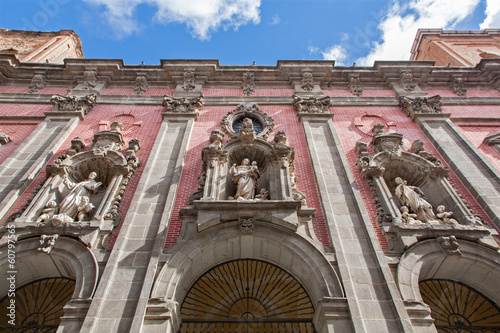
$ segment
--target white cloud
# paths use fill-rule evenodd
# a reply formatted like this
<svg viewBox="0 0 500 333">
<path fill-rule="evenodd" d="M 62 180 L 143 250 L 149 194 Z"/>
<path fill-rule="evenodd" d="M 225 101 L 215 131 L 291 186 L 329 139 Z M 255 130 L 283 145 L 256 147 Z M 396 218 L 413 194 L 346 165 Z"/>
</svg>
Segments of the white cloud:
<svg viewBox="0 0 500 333">
<path fill-rule="evenodd" d="M 481 22 L 480 28 L 482 29 L 493 28 L 499 28 L 500 26 L 500 1 L 498 0 L 487 0 L 486 3 L 486 9 L 485 11 L 486 17 L 482 24 Z"/>
<path fill-rule="evenodd" d="M 278 14 L 275 14 L 272 19 L 271 25 L 276 25 L 280 23 L 281 21 L 281 20 Z"/>
<path fill-rule="evenodd" d="M 310 53 L 310 54 L 314 54 L 320 52 L 320 51 L 319 47 L 311 46 L 309 46 L 308 49 Z"/>
<path fill-rule="evenodd" d="M 375 60 L 408 60 L 411 47 L 418 28 L 432 28 L 453 29 L 455 25 L 473 13 L 474 9 L 481 0 L 411 0 L 403 4 L 396 0 L 390 9 L 386 17 L 380 22 L 378 27 L 382 33 L 380 42 L 374 42 L 368 55 L 355 61 L 360 64 L 371 66 Z M 498 0 L 487 0 L 491 2 L 498 2 Z"/>
<path fill-rule="evenodd" d="M 137 6 L 141 4 L 147 4 L 156 7 L 157 11 L 155 17 L 160 23 L 177 23 L 186 24 L 190 29 L 193 35 L 201 39 L 208 39 L 211 33 L 215 31 L 221 26 L 225 29 L 232 28 L 236 29 L 240 26 L 252 22 L 257 25 L 260 21 L 260 0 L 83 0 L 92 4 L 107 6 L 105 14 L 107 19 L 117 32 L 123 35 L 128 35 L 138 30 L 139 25 L 134 16 L 134 11 Z"/>
<path fill-rule="evenodd" d="M 337 65 L 344 65 L 344 61 L 346 60 L 347 56 L 347 52 L 345 48 L 340 45 L 334 45 L 330 47 L 321 52 L 322 55 L 324 60 L 335 60 Z"/>
</svg>

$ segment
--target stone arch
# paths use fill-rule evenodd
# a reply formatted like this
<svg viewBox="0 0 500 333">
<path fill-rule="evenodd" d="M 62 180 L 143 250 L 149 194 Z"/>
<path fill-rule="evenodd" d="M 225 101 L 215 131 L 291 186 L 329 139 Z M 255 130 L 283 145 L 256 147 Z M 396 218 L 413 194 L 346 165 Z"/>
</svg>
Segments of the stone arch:
<svg viewBox="0 0 500 333">
<path fill-rule="evenodd" d="M 75 290 L 71 300 L 84 300 L 92 297 L 98 282 L 98 266 L 96 258 L 90 250 L 77 240 L 67 237 L 59 237 L 51 251 L 47 254 L 38 250 L 40 246 L 39 238 L 31 238 L 21 240 L 15 244 L 15 255 L 16 285 L 20 286 L 38 279 L 50 277 L 67 277 L 76 280 Z M 0 247 L 0 263 L 1 267 L 8 267 L 8 256 L 7 245 Z M 5 284 L 1 284 L 0 292 L 0 296 L 6 295 L 9 287 Z M 7 270 L 3 270 L 0 274 L 1 281 L 6 281 L 8 274 Z"/>
<path fill-rule="evenodd" d="M 427 322 L 427 326 L 433 324 L 428 306 L 424 304 L 420 293 L 419 282 L 428 279 L 447 279 L 462 283 L 477 290 L 498 305 L 500 305 L 500 286 L 498 282 L 500 278 L 500 256 L 497 251 L 480 244 L 458 239 L 460 253 L 450 254 L 446 252 L 436 239 L 429 239 L 418 243 L 408 249 L 401 258 L 397 267 L 397 282 L 402 298 L 413 321 L 422 323 Z"/>
<path fill-rule="evenodd" d="M 176 249 L 174 253 L 160 273 L 153 288 L 151 297 L 171 300 L 180 303 L 184 298 L 193 283 L 203 274 L 211 268 L 224 262 L 236 259 L 256 259 L 266 261 L 283 269 L 297 279 L 307 292 L 314 305 L 326 297 L 344 297 L 344 292 L 337 274 L 327 259 L 314 243 L 289 230 L 266 223 L 256 222 L 253 235 L 243 235 L 240 231 L 238 222 L 230 222 L 210 228 L 203 232 L 199 233 Z"/>
</svg>

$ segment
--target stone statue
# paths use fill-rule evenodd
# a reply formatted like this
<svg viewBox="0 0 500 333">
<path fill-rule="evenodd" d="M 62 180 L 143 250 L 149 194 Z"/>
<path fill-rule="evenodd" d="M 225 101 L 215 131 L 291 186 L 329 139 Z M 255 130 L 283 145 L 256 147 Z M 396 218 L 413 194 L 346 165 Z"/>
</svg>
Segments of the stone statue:
<svg viewBox="0 0 500 333">
<path fill-rule="evenodd" d="M 230 200 L 249 200 L 254 199 L 255 195 L 255 189 L 259 186 L 257 181 L 260 176 L 256 161 L 254 161 L 251 166 L 248 158 L 244 158 L 240 165 L 237 167 L 235 163 L 230 169 L 229 172 L 232 177 L 233 183 L 237 184 L 237 191 L 235 196 L 227 198 Z"/>
<path fill-rule="evenodd" d="M 57 203 L 53 200 L 52 200 L 47 203 L 46 208 L 44 208 L 41 215 L 37 218 L 36 223 L 45 223 L 49 221 L 55 214 L 57 210 Z"/>
<path fill-rule="evenodd" d="M 88 220 L 88 216 L 91 210 L 95 207 L 90 201 L 89 197 L 85 196 L 83 196 L 80 203 L 78 207 L 77 221 L 83 221 Z"/>
<path fill-rule="evenodd" d="M 267 190 L 264 188 L 263 187 L 260 191 L 260 194 L 256 195 L 255 198 L 257 200 L 268 200 L 268 195 L 269 195 Z"/>
<path fill-rule="evenodd" d="M 453 215 L 452 211 L 446 212 L 446 209 L 444 205 L 441 205 L 436 208 L 437 212 L 436 216 L 445 224 L 459 225 L 458 224 L 458 223 L 455 219 L 451 218 Z"/>
<path fill-rule="evenodd" d="M 417 219 L 422 222 L 438 222 L 437 218 L 434 213 L 431 204 L 425 199 L 425 195 L 423 193 L 418 187 L 412 186 L 407 185 L 406 181 L 399 177 L 395 177 L 395 181 L 397 185 L 395 189 L 395 193 L 402 205 L 407 206 L 411 211 L 413 213 L 417 215 Z"/>
<path fill-rule="evenodd" d="M 95 172 L 91 172 L 86 180 L 78 183 L 74 183 L 65 177 L 63 182 L 67 188 L 71 190 L 70 192 L 62 201 L 59 208 L 59 215 L 65 215 L 69 217 L 74 220 L 79 214 L 80 209 L 82 205 L 86 205 L 85 202 L 90 198 L 91 194 L 95 194 L 102 183 L 94 181 L 98 174 Z M 86 200 L 82 199 L 86 196 Z M 88 209 L 88 207 L 82 210 Z M 89 203 L 87 201 L 87 206 Z"/>
<path fill-rule="evenodd" d="M 415 214 L 409 213 L 409 208 L 406 206 L 401 206 L 400 211 L 401 209 L 402 214 L 402 218 L 405 223 L 410 224 L 421 224 L 423 223 L 415 218 L 417 218 L 417 214 Z"/>
</svg>

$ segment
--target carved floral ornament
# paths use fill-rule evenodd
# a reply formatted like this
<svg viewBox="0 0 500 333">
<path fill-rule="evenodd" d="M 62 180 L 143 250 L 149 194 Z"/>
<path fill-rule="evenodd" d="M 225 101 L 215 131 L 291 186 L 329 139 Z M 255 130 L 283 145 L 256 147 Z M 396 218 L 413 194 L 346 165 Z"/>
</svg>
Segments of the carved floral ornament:
<svg viewBox="0 0 500 333">
<path fill-rule="evenodd" d="M 243 74 L 242 90 L 245 96 L 251 96 L 254 92 L 255 88 L 254 79 L 254 74 L 249 72 Z"/>
<path fill-rule="evenodd" d="M 204 103 L 203 96 L 201 95 L 195 98 L 190 99 L 182 97 L 180 98 L 176 98 L 166 95 L 165 95 L 163 99 L 163 105 L 165 108 L 165 112 L 174 113 L 196 113 L 203 107 Z"/>
<path fill-rule="evenodd" d="M 356 96 L 361 96 L 363 90 L 361 87 L 361 81 L 360 83 L 359 75 L 351 75 L 349 79 L 349 81 L 348 88 L 351 93 Z"/>
<path fill-rule="evenodd" d="M 400 105 L 403 110 L 407 116 L 412 117 L 416 114 L 424 113 L 427 114 L 433 114 L 442 113 L 442 109 L 441 96 L 437 95 L 430 97 L 418 97 L 412 98 L 404 96 L 400 96 Z"/>
<path fill-rule="evenodd" d="M 96 94 L 91 94 L 84 96 L 80 97 L 76 96 L 54 95 L 51 98 L 51 103 L 54 104 L 54 111 L 77 111 L 82 112 L 86 114 L 91 111 L 94 106 L 96 102 L 96 98 L 97 98 Z"/>
<path fill-rule="evenodd" d="M 293 105 L 299 113 L 329 113 L 329 108 L 333 106 L 333 103 L 330 97 L 326 96 L 321 98 L 312 97 L 308 98 L 304 98 L 295 94 L 293 96 Z"/>
<path fill-rule="evenodd" d="M 363 142 L 357 142 L 355 148 L 359 156 L 355 166 L 366 180 L 373 198 L 377 215 L 376 220 L 391 244 L 390 251 L 400 252 L 417 241 L 419 237 L 432 237 L 438 229 L 440 234 L 446 238 L 442 241 L 453 254 L 455 250 L 452 235 L 476 238 L 491 237 L 491 233 L 483 225 L 481 218 L 472 210 L 467 202 L 448 180 L 449 170 L 443 166 L 440 160 L 425 150 L 423 142 L 416 140 L 407 152 L 403 147 L 403 136 L 398 133 L 384 133 L 383 126 L 375 125 L 373 130 L 375 134 L 370 144 L 373 148 L 374 154 L 368 152 L 368 144 Z"/>
</svg>

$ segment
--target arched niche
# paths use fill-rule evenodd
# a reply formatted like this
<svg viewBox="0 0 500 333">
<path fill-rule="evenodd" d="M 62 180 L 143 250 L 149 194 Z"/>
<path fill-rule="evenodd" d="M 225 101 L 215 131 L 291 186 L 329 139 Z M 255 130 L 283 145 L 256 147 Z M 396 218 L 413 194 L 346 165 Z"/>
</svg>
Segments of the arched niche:
<svg viewBox="0 0 500 333">
<path fill-rule="evenodd" d="M 170 251 L 171 254 L 157 277 L 152 290 L 149 308 L 148 312 L 152 313 L 159 299 L 170 309 L 174 328 L 176 330 L 180 322 L 179 306 L 195 281 L 207 271 L 213 267 L 228 261 L 239 259 L 252 259 L 265 261 L 284 270 L 296 279 L 306 291 L 314 305 L 319 304 L 322 300 L 332 298 L 344 300 L 345 296 L 341 283 L 333 267 L 314 242 L 308 240 L 294 232 L 278 226 L 255 221 L 252 235 L 246 235 L 241 232 L 239 223 L 235 221 L 218 225 L 198 233 L 188 241 L 182 242 Z M 145 325 L 149 323 L 147 315 Z M 152 322 L 156 318 L 150 317 Z"/>
<path fill-rule="evenodd" d="M 497 251 L 483 245 L 459 239 L 455 240 L 456 244 L 455 251 L 450 252 L 440 239 L 429 239 L 416 244 L 404 252 L 398 264 L 396 272 L 396 280 L 403 300 L 414 324 L 420 327 L 433 327 L 433 320 L 430 316 L 430 309 L 423 301 L 420 291 L 419 283 L 426 280 L 435 279 L 452 280 L 466 285 L 478 291 L 500 307 L 500 286 L 498 282 L 500 278 L 500 256 Z"/>
<path fill-rule="evenodd" d="M 59 156 L 52 164 L 47 166 L 47 179 L 26 208 L 15 220 L 21 233 L 21 228 L 36 228 L 36 234 L 51 233 L 57 233 L 77 236 L 86 235 L 88 242 L 95 246 L 102 246 L 101 238 L 105 237 L 120 221 L 120 215 L 118 209 L 127 185 L 139 164 L 139 160 L 134 152 L 140 149 L 139 141 L 135 139 L 130 140 L 126 153 L 121 152 L 125 144 L 121 131 L 124 127 L 119 123 L 111 123 L 111 130 L 101 131 L 96 133 L 90 149 L 84 151 L 85 143 L 81 138 L 76 138 L 71 141 L 71 147 L 66 154 Z M 94 243 L 99 240 L 99 245 Z"/>
<path fill-rule="evenodd" d="M 440 160 L 424 150 L 424 143 L 416 139 L 408 152 L 403 149 L 403 135 L 396 133 L 384 133 L 382 124 L 376 124 L 373 129 L 374 135 L 371 144 L 375 152 L 371 157 L 365 143 L 359 141 L 356 145 L 356 150 L 359 156 L 356 166 L 366 180 L 374 197 L 377 214 L 377 221 L 389 242 L 388 252 L 401 254 L 409 247 L 419 241 L 442 236 L 454 236 L 458 238 L 475 241 L 479 241 L 492 247 L 499 248 L 492 236 L 496 231 L 483 224 L 480 217 L 471 210 L 465 200 L 449 181 L 449 170 L 443 166 Z"/>
</svg>

